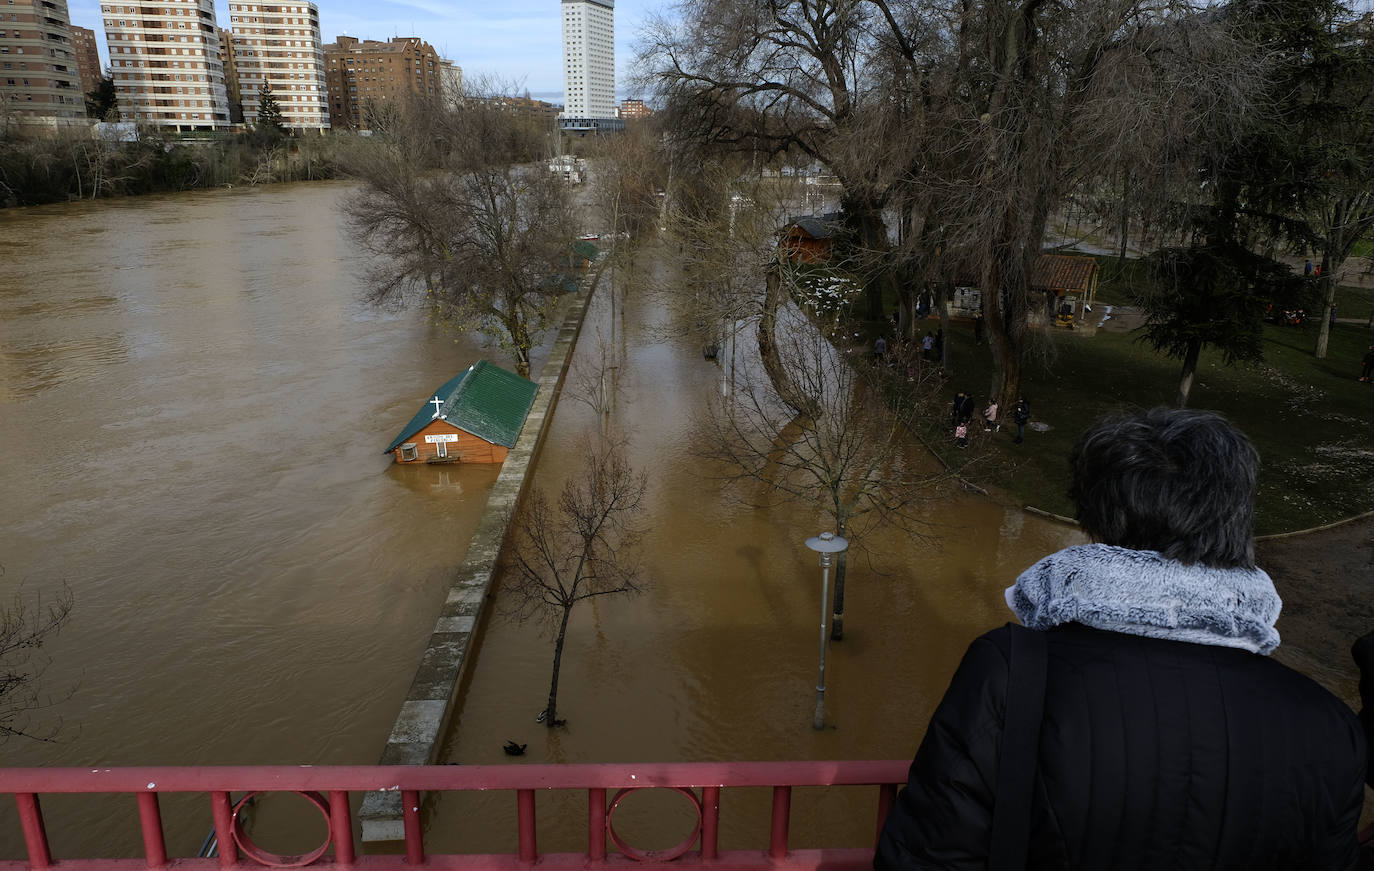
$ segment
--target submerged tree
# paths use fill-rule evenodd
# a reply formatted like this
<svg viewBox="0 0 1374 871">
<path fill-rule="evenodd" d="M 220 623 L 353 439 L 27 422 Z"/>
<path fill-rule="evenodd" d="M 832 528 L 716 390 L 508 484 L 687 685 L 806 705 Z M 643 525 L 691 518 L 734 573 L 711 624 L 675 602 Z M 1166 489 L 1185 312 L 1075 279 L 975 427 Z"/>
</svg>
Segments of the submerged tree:
<svg viewBox="0 0 1374 871">
<path fill-rule="evenodd" d="M 347 168 L 365 184 L 346 206 L 354 237 L 376 256 L 371 272 L 371 300 L 377 304 L 416 301 L 428 305 L 441 322 L 458 331 L 476 329 L 495 339 L 513 358 L 519 375 L 530 376 L 530 353 L 572 268 L 574 230 L 567 184 L 542 166 L 516 163 L 528 156 L 519 120 L 492 101 L 468 96 L 456 108 L 436 102 L 408 115 L 406 123 L 361 145 Z"/>
<path fill-rule="evenodd" d="M 884 293 L 919 294 L 928 280 L 953 278 L 957 269 L 980 283 L 993 365 L 991 392 L 1009 405 L 1018 395 L 1035 295 L 1030 281 L 1032 265 L 1042 249 L 1048 217 L 1072 186 L 1112 168 L 1101 155 L 1114 154 L 1140 176 L 1182 152 L 1191 136 L 1230 124 L 1248 108 L 1245 98 L 1260 53 L 1232 38 L 1225 20 L 1189 0 L 1092 0 L 1069 7 L 1040 0 L 962 0 L 958 2 L 763 0 L 681 0 L 682 24 L 660 23 L 647 41 L 646 61 L 668 107 L 679 112 L 685 130 L 704 140 L 775 154 L 800 152 L 830 168 L 845 189 L 841 204 L 852 233 L 849 264 L 868 289 L 867 317 L 879 320 Z M 898 217 L 896 255 L 887 220 Z"/>
<path fill-rule="evenodd" d="M 855 362 L 841 353 L 792 305 L 779 311 L 785 323 L 777 351 L 789 372 L 788 389 L 798 391 L 802 399 L 784 398 L 770 378 L 747 378 L 730 394 L 716 398 L 702 424 L 698 449 L 747 502 L 763 507 L 777 496 L 796 504 L 818 507 L 831 522 L 836 533 L 858 542 L 875 526 L 893 526 L 916 533 L 919 529 L 918 503 L 952 474 L 921 449 L 919 439 L 944 427 L 937 394 L 942 383 L 934 368 L 896 352 L 893 368 Z M 843 636 L 847 558 L 842 553 L 836 567 L 831 637 L 839 641 Z"/>
<path fill-rule="evenodd" d="M 0 742 L 16 736 L 45 741 L 53 738 L 55 728 L 33 730 L 30 726 L 30 715 L 35 711 L 49 706 L 53 702 L 40 690 L 40 680 L 48 662 L 40 653 L 40 648 L 67 624 L 72 607 L 70 592 L 65 592 L 54 602 L 28 601 L 18 592 L 7 607 L 0 607 Z"/>
<path fill-rule="evenodd" d="M 582 469 L 565 483 L 556 504 L 551 504 L 541 489 L 533 490 L 515 517 L 510 552 L 505 564 L 505 594 L 511 598 L 506 612 L 517 619 L 539 618 L 552 631 L 554 646 L 551 681 L 543 721 L 549 728 L 561 724 L 556 715 L 561 661 L 571 612 L 579 602 L 597 597 L 640 591 L 640 574 L 635 551 L 643 532 L 636 522 L 647 488 L 647 475 L 632 468 L 624 454 L 624 445 L 602 440 L 586 448 Z"/>
</svg>

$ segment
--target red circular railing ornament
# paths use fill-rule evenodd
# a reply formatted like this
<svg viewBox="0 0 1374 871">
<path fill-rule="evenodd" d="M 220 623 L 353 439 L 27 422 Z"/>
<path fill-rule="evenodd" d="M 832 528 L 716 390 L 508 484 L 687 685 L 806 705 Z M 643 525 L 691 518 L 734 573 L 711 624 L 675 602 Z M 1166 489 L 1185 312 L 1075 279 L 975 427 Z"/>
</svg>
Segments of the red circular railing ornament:
<svg viewBox="0 0 1374 871">
<path fill-rule="evenodd" d="M 320 793 L 313 791 L 296 791 L 295 794 L 304 798 L 320 812 L 326 825 L 326 836 L 324 842 L 318 847 L 307 853 L 296 855 L 280 855 L 264 849 L 255 844 L 244 830 L 240 810 L 260 793 L 254 791 L 246 795 L 234 805 L 232 819 L 232 832 L 234 840 L 245 855 L 260 864 L 268 867 L 291 868 L 306 866 L 320 858 L 328 849 L 332 841 L 332 829 L 328 803 Z"/>
<path fill-rule="evenodd" d="M 631 846 L 622 840 L 615 831 L 613 823 L 613 815 L 621 801 L 631 793 L 644 789 L 650 789 L 656 787 L 631 787 L 618 790 L 607 810 L 606 819 L 606 830 L 611 840 L 623 855 L 640 862 L 666 862 L 676 859 L 688 852 L 696 842 L 701 832 L 703 819 L 701 803 L 695 793 L 688 789 L 679 787 L 662 787 L 678 793 L 688 798 L 695 812 L 696 818 L 692 831 L 683 842 L 677 845 L 664 850 L 640 850 Z"/>
</svg>

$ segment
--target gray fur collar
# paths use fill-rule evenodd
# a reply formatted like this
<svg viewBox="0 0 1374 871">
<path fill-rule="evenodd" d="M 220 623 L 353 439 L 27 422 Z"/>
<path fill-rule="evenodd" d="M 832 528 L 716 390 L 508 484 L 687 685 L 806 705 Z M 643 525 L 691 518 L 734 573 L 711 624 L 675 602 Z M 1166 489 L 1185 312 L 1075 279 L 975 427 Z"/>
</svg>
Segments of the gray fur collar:
<svg viewBox="0 0 1374 871">
<path fill-rule="evenodd" d="M 1042 559 L 1023 573 L 1005 592 L 1006 603 L 1026 627 L 1042 630 L 1064 623 L 1075 622 L 1103 630 L 1196 643 L 1239 648 L 1267 655 L 1279 645 L 1279 635 L 1274 626 L 1282 604 L 1269 576 L 1260 569 L 1220 569 L 1175 562 L 1155 551 L 1135 550 L 1100 544 L 1069 547 Z"/>
</svg>

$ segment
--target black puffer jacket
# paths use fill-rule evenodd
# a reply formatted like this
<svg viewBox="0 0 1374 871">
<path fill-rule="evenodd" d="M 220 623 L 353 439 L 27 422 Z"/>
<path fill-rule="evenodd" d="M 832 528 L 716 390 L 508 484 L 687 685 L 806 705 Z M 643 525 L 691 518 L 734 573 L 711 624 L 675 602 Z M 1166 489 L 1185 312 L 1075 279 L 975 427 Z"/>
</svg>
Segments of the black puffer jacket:
<svg viewBox="0 0 1374 871">
<path fill-rule="evenodd" d="M 1247 869 L 1352 869 L 1357 861 L 1356 830 L 1363 799 L 1365 743 L 1359 723 L 1347 706 L 1309 679 L 1269 658 L 1237 649 L 1134 636 L 1069 624 L 1047 631 L 1048 675 L 1027 867 L 1034 869 Z M 1010 628 L 985 633 L 970 646 L 934 716 L 882 834 L 875 860 L 876 869 L 985 869 L 1007 679 Z"/>
</svg>

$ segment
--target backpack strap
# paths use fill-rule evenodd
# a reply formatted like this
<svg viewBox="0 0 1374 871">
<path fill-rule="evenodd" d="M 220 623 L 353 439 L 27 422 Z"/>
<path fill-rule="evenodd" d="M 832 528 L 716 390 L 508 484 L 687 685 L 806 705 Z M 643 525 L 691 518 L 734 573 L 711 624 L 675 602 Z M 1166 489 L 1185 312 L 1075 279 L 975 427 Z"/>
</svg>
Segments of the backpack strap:
<svg viewBox="0 0 1374 871">
<path fill-rule="evenodd" d="M 1046 687 L 1047 651 L 1045 633 L 1008 623 L 1010 634 L 1006 706 L 1003 731 L 1000 740 L 997 778 L 994 797 L 988 867 L 989 871 L 1024 871 L 1027 862 L 1031 825 L 1031 817 Z"/>
</svg>

